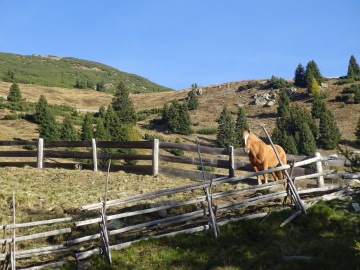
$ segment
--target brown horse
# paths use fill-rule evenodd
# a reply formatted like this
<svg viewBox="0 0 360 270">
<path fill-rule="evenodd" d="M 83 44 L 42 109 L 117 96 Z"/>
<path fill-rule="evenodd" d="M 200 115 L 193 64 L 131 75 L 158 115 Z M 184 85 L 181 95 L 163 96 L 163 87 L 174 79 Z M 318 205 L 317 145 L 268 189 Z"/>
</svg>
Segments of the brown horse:
<svg viewBox="0 0 360 270">
<path fill-rule="evenodd" d="M 248 155 L 251 164 L 256 172 L 260 170 L 265 170 L 276 167 L 281 164 L 280 163 L 271 145 L 266 144 L 259 138 L 248 130 L 246 131 L 242 130 L 242 143 L 245 151 Z M 287 164 L 286 154 L 283 148 L 279 145 L 274 145 L 284 166 Z M 271 172 L 275 180 L 285 179 L 283 171 Z M 260 175 L 257 176 L 258 184 L 260 185 L 262 184 L 261 180 Z M 264 174 L 265 183 L 268 182 L 267 178 L 267 174 Z"/>
</svg>

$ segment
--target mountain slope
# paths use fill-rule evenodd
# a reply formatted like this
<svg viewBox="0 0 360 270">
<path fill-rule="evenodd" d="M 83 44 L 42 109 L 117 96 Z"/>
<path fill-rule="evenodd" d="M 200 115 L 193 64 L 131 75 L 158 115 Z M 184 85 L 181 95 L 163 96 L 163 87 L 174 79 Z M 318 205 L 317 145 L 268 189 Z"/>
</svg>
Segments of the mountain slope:
<svg viewBox="0 0 360 270">
<path fill-rule="evenodd" d="M 112 92 L 116 87 L 120 81 L 124 82 L 132 93 L 143 93 L 154 92 L 171 91 L 172 89 L 162 86 L 152 82 L 147 79 L 137 75 L 124 72 L 109 66 L 100 63 L 68 57 L 45 56 L 35 55 L 27 56 L 8 53 L 0 53 L 0 80 L 6 81 L 8 76 L 9 71 L 14 74 L 16 82 L 21 83 L 55 87 L 72 88 L 78 82 L 88 84 L 89 88 L 95 88 L 96 84 L 100 83 L 105 85 L 105 91 Z"/>
</svg>

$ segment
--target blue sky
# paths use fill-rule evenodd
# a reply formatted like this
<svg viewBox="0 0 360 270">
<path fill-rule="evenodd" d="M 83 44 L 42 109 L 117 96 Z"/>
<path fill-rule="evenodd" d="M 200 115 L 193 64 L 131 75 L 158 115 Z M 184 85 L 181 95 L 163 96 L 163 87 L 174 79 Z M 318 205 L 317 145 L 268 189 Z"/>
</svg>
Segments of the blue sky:
<svg viewBox="0 0 360 270">
<path fill-rule="evenodd" d="M 350 57 L 353 54 L 360 64 L 360 2 L 353 0 L 305 0 L 301 1 L 279 0 L 142 0 L 105 0 L 101 1 L 83 0 L 63 0 L 59 1 L 41 0 L 0 0 L 0 52 L 28 55 L 35 54 L 73 57 L 103 63 L 124 71 L 142 76 L 158 84 L 178 90 L 188 88 L 193 83 L 203 86 L 241 80 L 271 78 L 272 75 L 291 80 L 299 62 L 305 67 L 308 61 L 315 60 L 323 76 L 329 77 L 346 75 Z"/>
</svg>

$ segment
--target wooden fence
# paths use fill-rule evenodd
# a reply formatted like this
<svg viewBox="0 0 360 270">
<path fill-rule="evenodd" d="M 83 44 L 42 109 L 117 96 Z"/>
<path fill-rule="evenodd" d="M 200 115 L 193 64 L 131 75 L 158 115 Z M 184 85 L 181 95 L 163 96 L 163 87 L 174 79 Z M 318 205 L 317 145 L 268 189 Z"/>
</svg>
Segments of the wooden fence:
<svg viewBox="0 0 360 270">
<path fill-rule="evenodd" d="M 26 269 L 40 269 L 45 266 L 54 268 L 72 260 L 79 263 L 93 254 L 104 254 L 111 263 L 110 250 L 120 250 L 140 240 L 175 235 L 179 233 L 190 233 L 211 230 L 214 236 L 220 233 L 219 227 L 236 220 L 266 217 L 271 212 L 291 208 L 287 205 L 282 206 L 278 201 L 290 195 L 283 189 L 284 180 L 261 185 L 239 185 L 246 180 L 261 174 L 286 169 L 292 170 L 291 177 L 295 183 L 312 180 L 317 188 L 300 188 L 298 192 L 307 209 L 319 200 L 325 200 L 341 196 L 357 194 L 359 190 L 347 186 L 331 185 L 324 186 L 323 177 L 339 177 L 335 170 L 324 170 L 322 166 L 344 166 L 344 161 L 333 156 L 323 157 L 318 153 L 313 157 L 302 157 L 288 156 L 288 160 L 293 160 L 290 164 L 260 172 L 238 175 L 237 170 L 251 170 L 250 164 L 237 159 L 246 155 L 240 150 L 216 148 L 182 144 L 155 141 L 131 142 L 70 142 L 39 142 L 29 142 L 37 150 L 0 151 L 0 157 L 25 157 L 36 158 L 35 162 L 0 162 L 0 166 L 22 166 L 27 165 L 39 168 L 62 167 L 73 168 L 78 161 L 67 163 L 53 163 L 47 160 L 51 158 L 72 159 L 87 159 L 93 162 L 82 164 L 82 169 L 99 170 L 98 160 L 118 159 L 147 160 L 150 165 L 111 165 L 112 169 L 134 170 L 152 174 L 162 173 L 206 180 L 189 185 L 107 201 L 102 202 L 83 206 L 85 217 L 75 220 L 71 217 L 60 219 L 17 224 L 14 211 L 14 223 L 0 226 L 4 233 L 0 243 L 2 247 L 0 258 L 0 269 L 15 268 L 17 261 L 29 258 L 39 258 L 22 265 L 30 265 Z M 53 237 L 57 235 L 65 235 L 56 244 L 28 249 L 15 248 L 18 242 L 45 237 Z M 206 166 L 224 169 L 229 173 L 227 175 L 205 174 L 197 170 L 184 170 L 167 164 L 187 164 L 198 165 L 202 162 Z M 146 149 L 149 155 L 126 155 L 118 153 L 113 154 L 98 152 L 98 148 L 123 148 Z M 28 235 L 19 235 L 15 230 L 33 226 L 46 226 L 59 222 L 64 226 L 50 230 L 44 228 L 42 232 Z M 177 156 L 163 155 L 167 151 L 175 149 L 195 153 L 200 149 L 204 157 L 196 157 L 196 155 Z M 30 146 L 24 142 L 0 142 L 0 146 Z M 85 152 L 62 150 L 57 152 L 55 148 L 85 147 Z M 261 205 L 267 202 L 277 202 L 265 212 L 260 211 Z M 300 213 L 297 208 L 293 214 L 280 225 L 283 226 Z M 316 164 L 315 170 L 304 169 L 301 167 L 312 163 Z M 46 258 L 40 263 L 38 262 L 41 257 Z M 35 261 L 37 265 L 32 268 Z M 12 237 L 7 235 L 12 232 Z M 297 168 L 299 173 L 295 174 Z"/>
<path fill-rule="evenodd" d="M 174 176 L 179 176 L 192 179 L 203 179 L 202 172 L 195 167 L 201 163 L 197 155 L 197 146 L 186 144 L 167 142 L 162 142 L 156 139 L 153 141 L 130 141 L 126 142 L 98 141 L 94 139 L 90 141 L 51 141 L 47 142 L 40 138 L 38 141 L 0 141 L 0 146 L 22 147 L 22 149 L 0 151 L 0 167 L 12 166 L 19 167 L 29 166 L 39 168 L 55 168 L 53 167 L 73 169 L 107 170 L 107 165 L 99 164 L 99 161 L 115 160 L 142 161 L 142 165 L 111 165 L 112 171 L 123 170 L 129 173 L 133 173 L 155 175 L 159 173 Z M 231 145 L 229 148 L 220 148 L 200 146 L 201 153 L 205 156 L 202 160 L 204 166 L 222 169 L 228 172 L 216 173 L 206 172 L 207 179 L 213 179 L 222 176 L 234 176 L 236 170 L 248 171 L 252 171 L 252 168 L 248 161 L 247 157 L 243 150 L 234 149 Z M 321 171 L 321 164 L 328 166 L 344 166 L 346 163 L 345 159 L 340 159 L 336 156 L 321 157 L 317 164 L 317 170 Z M 145 154 L 140 154 L 108 153 L 102 150 L 111 148 L 120 149 L 131 149 L 136 150 L 141 149 L 148 152 Z M 304 160 L 310 158 L 305 156 L 300 156 L 288 155 L 286 160 L 294 162 Z M 295 168 L 294 175 L 303 175 L 313 172 L 313 169 Z M 181 156 L 169 155 L 172 150 L 178 150 L 186 152 L 188 155 Z M 183 170 L 179 164 L 183 164 L 194 165 L 194 169 Z M 19 160 L 15 161 L 9 161 L 9 158 L 26 159 L 26 161 Z M 6 158 L 6 161 L 2 161 L 1 158 Z"/>
</svg>

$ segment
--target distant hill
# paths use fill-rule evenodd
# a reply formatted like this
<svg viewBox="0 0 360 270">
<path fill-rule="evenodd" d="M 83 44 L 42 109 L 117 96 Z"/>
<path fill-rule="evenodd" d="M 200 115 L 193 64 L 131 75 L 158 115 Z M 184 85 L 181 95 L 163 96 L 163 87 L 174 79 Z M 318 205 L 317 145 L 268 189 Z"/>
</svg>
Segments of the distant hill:
<svg viewBox="0 0 360 270">
<path fill-rule="evenodd" d="M 137 75 L 124 72 L 112 67 L 100 63 L 68 57 L 33 55 L 28 56 L 8 53 L 0 53 L 0 81 L 8 81 L 10 74 L 14 75 L 16 83 L 20 83 L 54 87 L 73 88 L 77 84 L 84 88 L 96 89 L 97 84 L 103 86 L 102 91 L 109 92 L 113 92 L 120 81 L 124 82 L 129 89 L 131 93 L 145 93 L 171 91 L 174 90 L 152 82 L 147 79 Z"/>
</svg>

